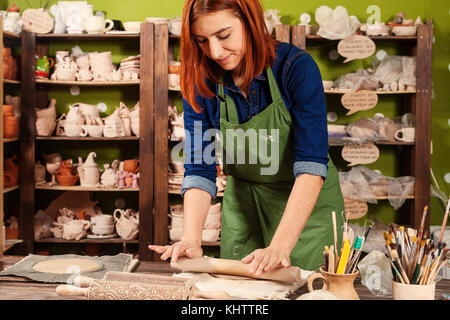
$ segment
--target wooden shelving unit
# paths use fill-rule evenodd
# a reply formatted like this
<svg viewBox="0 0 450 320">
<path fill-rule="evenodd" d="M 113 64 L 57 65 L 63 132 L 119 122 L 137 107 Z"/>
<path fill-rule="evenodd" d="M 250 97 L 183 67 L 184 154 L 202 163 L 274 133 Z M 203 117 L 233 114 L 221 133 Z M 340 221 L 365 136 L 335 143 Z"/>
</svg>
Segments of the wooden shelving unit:
<svg viewBox="0 0 450 320">
<path fill-rule="evenodd" d="M 21 86 L 21 82 L 17 80 L 3 79 L 3 62 L 0 66 L 0 98 L 1 96 L 0 105 L 0 146 L 0 191 L 0 218 L 1 226 L 5 224 L 5 208 L 4 197 L 9 195 L 13 191 L 17 190 L 20 186 L 18 185 L 10 187 L 4 187 L 3 175 L 5 151 L 5 144 L 19 141 L 19 137 L 15 138 L 3 138 L 3 105 L 5 92 L 4 91 L 4 86 L 7 85 Z M 0 16 L 0 42 L 1 44 L 0 61 L 3 61 L 3 49 L 6 45 L 9 47 L 20 45 L 20 35 L 5 31 L 3 31 L 3 18 Z M 5 240 L 5 236 L 3 232 L 3 226 L 0 230 L 0 258 L 7 251 L 17 244 L 23 241 L 19 239 L 15 240 Z"/>
<path fill-rule="evenodd" d="M 412 201 L 407 201 L 400 210 L 400 219 L 399 223 L 418 228 L 420 224 L 424 206 L 430 204 L 430 160 L 431 138 L 431 127 L 432 51 L 433 28 L 431 18 L 425 24 L 418 27 L 417 36 L 369 36 L 377 43 L 384 43 L 392 45 L 400 45 L 408 50 L 411 55 L 417 57 L 416 76 L 416 91 L 388 92 L 376 91 L 377 94 L 394 94 L 403 96 L 403 111 L 415 113 L 416 119 L 416 131 L 415 143 L 409 143 L 377 142 L 378 145 L 385 145 L 398 146 L 398 164 L 399 174 L 403 176 L 413 176 L 416 180 L 414 197 L 407 197 Z M 291 43 L 304 50 L 317 44 L 337 44 L 339 40 L 328 40 L 316 35 L 312 36 L 305 36 L 305 26 L 292 26 L 291 35 L 292 41 Z M 341 90 L 329 90 L 325 94 L 340 94 L 346 92 Z M 336 140 L 331 145 L 340 146 L 345 144 Z M 425 225 L 429 228 L 429 214 Z"/>
<path fill-rule="evenodd" d="M 21 39 L 22 43 L 22 85 L 27 94 L 23 99 L 22 105 L 23 113 L 21 148 L 22 161 L 21 172 L 22 179 L 21 194 L 24 204 L 21 213 L 23 242 L 22 247 L 23 253 L 33 253 L 35 243 L 42 244 L 126 244 L 130 243 L 138 245 L 139 260 L 151 260 L 153 256 L 147 246 L 153 242 L 153 209 L 154 205 L 153 188 L 153 163 L 154 157 L 153 142 L 154 120 L 154 50 L 156 37 L 154 24 L 142 23 L 140 34 L 126 35 L 111 34 L 99 35 L 39 34 L 23 31 Z M 37 137 L 35 131 L 35 105 L 46 105 L 49 98 L 48 93 L 51 86 L 121 87 L 130 85 L 139 87 L 140 117 L 140 137 L 106 138 L 73 138 L 60 136 L 46 137 Z M 92 193 L 97 192 L 129 192 L 136 193 L 138 197 L 140 222 L 138 240 L 126 241 L 120 238 L 104 239 L 84 239 L 77 241 L 70 241 L 52 238 L 34 241 L 33 217 L 37 209 L 35 203 L 36 199 L 35 190 L 39 190 L 40 194 L 44 192 L 59 191 L 88 191 Z M 50 142 L 79 143 L 93 141 L 100 143 L 131 142 L 138 142 L 140 166 L 139 188 L 89 188 L 78 186 L 71 187 L 35 185 L 33 167 L 36 161 L 36 152 L 37 144 L 41 143 L 40 147 L 44 148 Z M 122 41 L 125 46 L 131 40 L 139 45 L 139 52 L 142 62 L 139 80 L 112 82 L 53 81 L 35 78 L 35 54 L 49 56 L 49 44 L 54 41 L 96 41 L 100 44 L 107 40 Z"/>
<path fill-rule="evenodd" d="M 169 142 L 173 143 L 178 141 L 172 141 L 167 138 L 168 128 L 168 112 L 167 107 L 172 104 L 173 95 L 181 94 L 179 90 L 169 89 L 168 84 L 168 67 L 169 61 L 174 59 L 174 49 L 179 43 L 179 36 L 169 35 L 167 25 L 157 25 L 156 29 L 155 64 L 155 158 L 154 166 L 155 174 L 155 197 L 154 244 L 165 245 L 169 243 L 168 217 L 169 203 L 168 195 L 180 195 L 180 191 L 168 191 L 168 162 Z M 275 38 L 280 41 L 290 42 L 290 29 L 289 25 L 277 25 L 275 32 Z M 221 242 L 203 242 L 202 246 L 212 246 L 219 247 Z M 223 197 L 223 193 L 218 193 L 217 198 Z"/>
</svg>

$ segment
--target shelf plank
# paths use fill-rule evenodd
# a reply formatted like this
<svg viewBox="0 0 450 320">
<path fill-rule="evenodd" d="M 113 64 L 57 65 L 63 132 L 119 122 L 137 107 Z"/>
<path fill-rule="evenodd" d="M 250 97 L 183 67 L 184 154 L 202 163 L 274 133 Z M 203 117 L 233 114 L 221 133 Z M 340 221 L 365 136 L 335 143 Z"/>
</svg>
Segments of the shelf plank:
<svg viewBox="0 0 450 320">
<path fill-rule="evenodd" d="M 6 240 L 3 250 L 3 253 L 15 246 L 15 245 L 23 242 L 23 240 L 19 239 L 13 239 L 11 240 Z"/>
<path fill-rule="evenodd" d="M 4 143 L 7 143 L 12 142 L 19 141 L 19 140 L 18 136 L 17 138 L 10 138 L 2 139 L 3 144 Z"/>
<path fill-rule="evenodd" d="M 388 91 L 384 91 L 378 90 L 380 91 L 370 91 L 375 93 L 378 95 L 389 95 L 408 94 L 415 94 L 416 92 L 416 90 L 408 90 Z M 354 90 L 338 89 L 334 89 L 336 90 L 324 90 L 325 94 L 344 94 L 348 93 L 355 92 Z"/>
<path fill-rule="evenodd" d="M 78 137 L 56 136 L 51 136 L 49 137 L 36 137 L 36 140 L 43 140 L 48 141 L 46 140 L 61 141 L 135 141 L 139 140 L 139 137 L 134 136 L 126 137 L 118 137 L 114 138 L 104 137 Z"/>
<path fill-rule="evenodd" d="M 78 240 L 69 240 L 54 238 L 50 238 L 38 240 L 33 241 L 36 243 L 67 244 L 120 244 L 124 243 L 131 244 L 138 244 L 140 240 L 124 240 L 119 237 L 115 238 L 107 239 L 92 239 L 86 238 Z"/>
<path fill-rule="evenodd" d="M 386 196 L 383 196 L 375 198 L 378 200 L 382 200 L 397 199 L 401 199 L 401 197 L 392 197 Z M 415 196 L 406 196 L 405 199 L 415 199 Z"/>
<path fill-rule="evenodd" d="M 90 86 L 94 87 L 115 86 L 121 86 L 140 85 L 140 80 L 120 81 L 110 81 L 106 82 L 92 81 L 60 81 L 44 79 L 36 79 L 35 82 L 41 84 L 55 85 L 70 86 Z"/>
<path fill-rule="evenodd" d="M 394 42 L 398 41 L 405 42 L 416 42 L 417 40 L 417 36 L 397 36 L 392 35 L 388 36 L 366 36 L 375 41 L 387 41 Z M 307 35 L 306 37 L 306 41 L 310 41 L 331 42 L 339 42 L 340 40 L 341 39 L 333 40 L 324 38 L 318 35 Z"/>
<path fill-rule="evenodd" d="M 19 85 L 21 84 L 20 81 L 16 80 L 5 79 L 3 80 L 4 84 L 14 84 Z"/>
<path fill-rule="evenodd" d="M 20 188 L 20 185 L 15 185 L 17 186 L 8 187 L 3 189 L 3 194 L 5 194 L 18 189 Z"/>
<path fill-rule="evenodd" d="M 57 185 L 53 186 L 45 185 L 36 185 L 35 188 L 37 190 L 44 190 L 65 191 L 83 191 L 104 192 L 139 192 L 139 188 L 122 188 L 124 189 L 116 188 L 107 188 L 93 187 L 71 186 L 63 186 Z"/>
<path fill-rule="evenodd" d="M 350 138 L 341 138 L 329 137 L 328 140 L 328 145 L 331 146 L 336 146 L 355 145 L 359 145 L 364 143 L 355 142 Z M 396 146 L 413 146 L 416 144 L 413 142 L 402 142 L 398 141 L 394 142 L 386 141 L 373 141 L 371 142 L 366 142 L 369 143 L 373 143 L 377 145 Z"/>
<path fill-rule="evenodd" d="M 3 37 L 6 39 L 13 39 L 15 40 L 20 39 L 20 34 L 15 33 L 7 31 L 3 31 Z"/>
<path fill-rule="evenodd" d="M 60 40 L 104 40 L 102 41 L 109 40 L 128 40 L 132 39 L 139 40 L 140 38 L 140 34 L 120 34 L 116 33 L 112 34 L 54 34 L 51 33 L 47 34 L 36 34 L 37 39 Z"/>
</svg>

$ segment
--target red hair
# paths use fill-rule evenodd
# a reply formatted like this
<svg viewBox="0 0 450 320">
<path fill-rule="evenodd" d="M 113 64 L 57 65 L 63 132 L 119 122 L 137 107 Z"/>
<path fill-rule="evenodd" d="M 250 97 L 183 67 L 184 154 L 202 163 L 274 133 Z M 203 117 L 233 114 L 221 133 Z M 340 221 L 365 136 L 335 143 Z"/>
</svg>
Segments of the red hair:
<svg viewBox="0 0 450 320">
<path fill-rule="evenodd" d="M 181 69 L 181 90 L 184 97 L 189 104 L 193 107 L 196 112 L 202 112 L 195 98 L 198 95 L 210 98 L 216 95 L 212 92 L 206 84 L 205 79 L 209 80 L 216 83 L 220 83 L 220 76 L 224 74 L 224 70 L 219 65 L 204 54 L 192 35 L 191 31 L 191 27 L 199 15 L 216 12 L 223 10 L 228 10 L 240 19 L 244 26 L 245 33 L 244 54 L 242 62 L 243 77 L 244 79 L 242 87 L 247 90 L 253 78 L 260 74 L 274 63 L 275 57 L 275 53 L 274 42 L 266 27 L 263 10 L 259 0 L 186 0 L 183 10 L 182 21 L 182 29 L 180 43 Z"/>
</svg>

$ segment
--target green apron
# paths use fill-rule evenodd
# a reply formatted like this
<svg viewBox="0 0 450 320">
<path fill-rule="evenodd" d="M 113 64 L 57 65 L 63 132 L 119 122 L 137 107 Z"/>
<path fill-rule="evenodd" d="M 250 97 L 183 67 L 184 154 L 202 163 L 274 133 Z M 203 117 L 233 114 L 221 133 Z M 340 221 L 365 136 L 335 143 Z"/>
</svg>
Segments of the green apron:
<svg viewBox="0 0 450 320">
<path fill-rule="evenodd" d="M 220 104 L 220 120 L 223 165 L 224 173 L 228 175 L 223 202 L 221 245 L 221 258 L 239 260 L 257 249 L 264 248 L 269 245 L 281 219 L 294 184 L 292 148 L 293 142 L 292 118 L 282 99 L 271 69 L 267 69 L 267 75 L 269 80 L 272 103 L 261 112 L 245 123 L 239 125 L 236 107 L 231 97 L 224 95 L 223 85 L 219 84 L 219 95 L 223 98 Z M 328 165 L 328 173 L 313 211 L 298 241 L 290 255 L 291 265 L 300 267 L 307 270 L 317 270 L 319 265 L 323 264 L 324 245 L 331 246 L 334 242 L 331 212 L 335 211 L 338 217 L 344 208 L 342 195 L 340 190 L 338 174 L 331 160 Z M 279 152 L 279 170 L 274 174 L 262 174 L 262 170 L 269 170 L 274 164 L 267 161 L 271 159 L 272 151 Z M 342 237 L 342 220 L 337 218 L 338 237 L 338 246 Z M 241 137 L 228 135 L 229 129 L 236 133 L 241 133 Z M 244 164 L 241 160 L 245 154 Z"/>
</svg>

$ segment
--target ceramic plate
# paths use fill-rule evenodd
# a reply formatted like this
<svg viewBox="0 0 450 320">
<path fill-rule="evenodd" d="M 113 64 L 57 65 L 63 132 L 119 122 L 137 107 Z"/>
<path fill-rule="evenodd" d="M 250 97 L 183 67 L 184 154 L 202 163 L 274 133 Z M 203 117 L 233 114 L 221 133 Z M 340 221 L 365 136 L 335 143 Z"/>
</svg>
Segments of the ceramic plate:
<svg viewBox="0 0 450 320">
<path fill-rule="evenodd" d="M 87 238 L 92 239 L 108 239 L 118 237 L 118 234 L 116 233 L 112 233 L 114 234 L 106 235 L 101 235 L 89 234 L 88 233 Z"/>
</svg>

